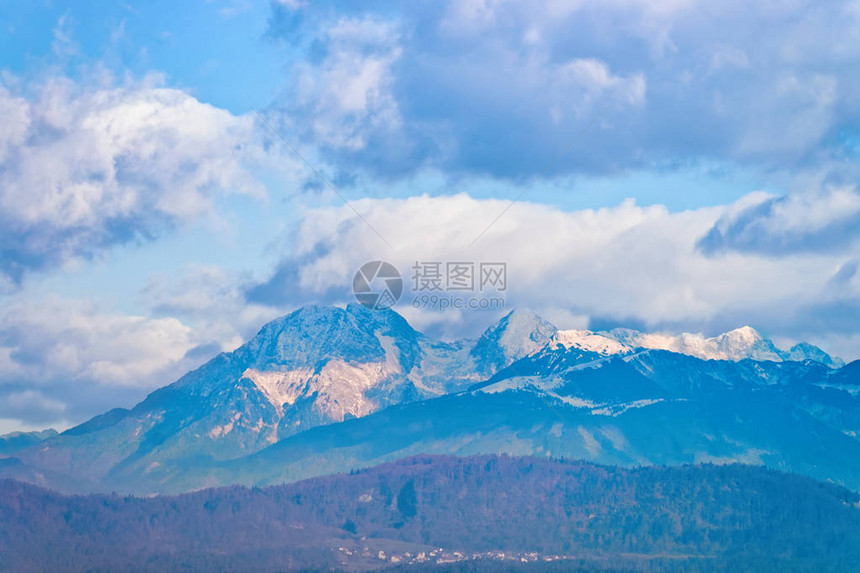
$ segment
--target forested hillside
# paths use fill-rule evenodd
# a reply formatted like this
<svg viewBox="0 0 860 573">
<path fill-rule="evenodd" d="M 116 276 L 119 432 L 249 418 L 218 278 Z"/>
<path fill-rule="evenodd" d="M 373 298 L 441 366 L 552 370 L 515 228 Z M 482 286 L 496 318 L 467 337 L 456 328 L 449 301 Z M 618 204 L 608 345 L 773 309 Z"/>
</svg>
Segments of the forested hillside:
<svg viewBox="0 0 860 573">
<path fill-rule="evenodd" d="M 553 570 L 572 570 L 588 563 L 625 570 L 646 570 L 662 563 L 660 570 L 738 570 L 739 563 L 756 571 L 856 571 L 860 560 L 860 496 L 846 489 L 756 467 L 709 465 L 628 469 L 532 458 L 481 456 L 466 458 L 420 456 L 362 471 L 261 489 L 233 487 L 168 497 L 140 498 L 111 495 L 65 496 L 13 481 L 0 481 L 0 571 L 179 571 L 183 570 L 266 571 L 303 570 L 307 568 L 361 570 L 419 562 L 468 561 L 479 569 L 444 569 L 451 571 L 520 571 L 513 561 L 537 561 Z"/>
</svg>

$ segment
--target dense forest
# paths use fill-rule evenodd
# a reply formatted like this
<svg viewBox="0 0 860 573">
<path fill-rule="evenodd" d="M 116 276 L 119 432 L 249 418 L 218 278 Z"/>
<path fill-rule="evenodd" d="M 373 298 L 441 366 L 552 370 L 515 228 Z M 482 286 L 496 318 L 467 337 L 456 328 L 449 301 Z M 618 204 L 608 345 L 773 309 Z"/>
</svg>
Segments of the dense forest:
<svg viewBox="0 0 860 573">
<path fill-rule="evenodd" d="M 169 497 L 140 498 L 111 495 L 65 496 L 14 481 L 0 481 L 0 571 L 228 571 L 363 570 L 384 567 L 414 571 L 720 571 L 860 571 L 860 496 L 846 489 L 794 475 L 742 465 L 706 465 L 626 469 L 575 462 L 501 456 L 451 457 L 419 456 L 361 471 L 266 488 L 228 487 Z M 445 554 L 463 562 L 436 565 Z M 424 564 L 403 565 L 421 554 Z M 494 557 L 505 551 L 509 560 Z"/>
</svg>

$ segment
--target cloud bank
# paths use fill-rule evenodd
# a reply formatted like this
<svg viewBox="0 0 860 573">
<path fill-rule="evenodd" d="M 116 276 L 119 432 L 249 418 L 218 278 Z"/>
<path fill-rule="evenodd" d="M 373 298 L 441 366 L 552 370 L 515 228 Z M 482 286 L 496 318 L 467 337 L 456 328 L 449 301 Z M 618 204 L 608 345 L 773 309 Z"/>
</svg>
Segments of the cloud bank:
<svg viewBox="0 0 860 573">
<path fill-rule="evenodd" d="M 774 256 L 770 248 L 729 249 L 719 253 L 704 248 L 717 230 L 738 219 L 767 230 L 774 212 L 787 217 L 795 212 L 763 207 L 778 200 L 754 193 L 731 206 L 704 208 L 674 213 L 661 206 L 638 206 L 632 199 L 610 208 L 566 212 L 545 205 L 521 202 L 513 207 L 472 247 L 468 245 L 489 222 L 508 205 L 504 200 L 481 200 L 462 194 L 444 197 L 421 196 L 402 199 L 365 199 L 354 205 L 395 248 L 390 251 L 349 208 L 325 208 L 311 214 L 293 236 L 293 250 L 270 279 L 246 291 L 250 301 L 274 305 L 294 303 L 298 299 L 326 302 L 348 300 L 352 274 L 365 261 L 384 259 L 396 264 L 407 278 L 414 261 L 504 261 L 508 263 L 509 285 L 507 305 L 529 307 L 568 327 L 613 324 L 636 325 L 647 329 L 719 333 L 748 323 L 775 337 L 821 341 L 833 333 L 813 309 L 824 303 L 843 307 L 860 295 L 852 249 L 793 249 Z M 815 213 L 800 209 L 794 219 L 773 225 L 790 237 L 817 236 L 843 224 L 843 203 L 857 201 L 856 192 L 820 205 Z M 399 308 L 423 324 L 444 323 L 450 334 L 481 320 L 452 313 L 416 313 L 405 299 Z M 842 329 L 842 342 L 829 341 L 831 348 L 852 358 L 858 356 L 852 341 L 858 329 Z M 748 215 L 751 209 L 764 219 Z"/>
<path fill-rule="evenodd" d="M 0 139 L 0 283 L 8 289 L 19 284 L 27 271 L 55 268 L 76 257 L 91 257 L 116 244 L 149 240 L 190 219 L 212 214 L 212 199 L 226 193 L 265 194 L 265 189 L 248 169 L 266 154 L 251 117 L 241 117 L 200 102 L 181 90 L 164 87 L 158 76 L 116 86 L 83 87 L 62 76 L 51 76 L 38 85 L 23 84 L 13 78 L 0 83 L 0 111 L 5 120 Z"/>
<path fill-rule="evenodd" d="M 372 6 L 334 1 L 274 4 L 269 34 L 291 48 L 295 59 L 288 88 L 273 108 L 283 112 L 285 129 L 318 142 L 332 163 L 346 170 L 362 170 L 379 177 L 397 177 L 432 167 L 450 174 L 474 174 L 508 178 L 524 178 L 543 169 L 591 119 L 603 114 L 585 143 L 553 173 L 615 173 L 639 169 L 671 169 L 697 161 L 730 162 L 762 169 L 793 172 L 856 155 L 856 129 L 860 122 L 860 80 L 855 72 L 860 61 L 860 11 L 852 2 L 704 2 L 693 0 L 662 2 L 630 0 L 531 3 L 517 0 L 450 2 L 381 2 Z"/>
</svg>

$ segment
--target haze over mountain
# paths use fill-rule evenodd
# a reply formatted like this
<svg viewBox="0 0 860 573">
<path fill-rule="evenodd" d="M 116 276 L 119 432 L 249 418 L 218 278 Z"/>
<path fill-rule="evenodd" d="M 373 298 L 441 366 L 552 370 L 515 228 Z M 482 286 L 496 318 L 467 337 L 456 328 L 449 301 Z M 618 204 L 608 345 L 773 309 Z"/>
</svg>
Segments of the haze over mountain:
<svg viewBox="0 0 860 573">
<path fill-rule="evenodd" d="M 51 429 L 41 431 L 23 432 L 15 432 L 3 435 L 0 435 L 0 458 L 7 456 L 21 450 L 28 448 L 57 435 L 56 431 Z"/>
<path fill-rule="evenodd" d="M 0 464 L 0 475 L 73 491 L 179 492 L 212 485 L 277 483 L 369 465 L 419 453 L 473 454 L 502 452 L 582 458 L 612 464 L 682 463 L 707 460 L 761 463 L 860 488 L 860 406 L 857 362 L 838 369 L 839 360 L 808 344 L 783 352 L 748 326 L 709 340 L 692 334 L 674 337 L 619 330 L 609 332 L 561 331 L 529 311 L 512 311 L 475 341 L 439 342 L 416 331 L 399 314 L 351 305 L 345 308 L 306 307 L 264 326 L 254 338 L 232 353 L 225 353 L 156 392 L 130 410 L 116 409 L 14 454 Z M 859 461 L 837 464 L 834 457 L 820 454 L 822 446 Z"/>
</svg>

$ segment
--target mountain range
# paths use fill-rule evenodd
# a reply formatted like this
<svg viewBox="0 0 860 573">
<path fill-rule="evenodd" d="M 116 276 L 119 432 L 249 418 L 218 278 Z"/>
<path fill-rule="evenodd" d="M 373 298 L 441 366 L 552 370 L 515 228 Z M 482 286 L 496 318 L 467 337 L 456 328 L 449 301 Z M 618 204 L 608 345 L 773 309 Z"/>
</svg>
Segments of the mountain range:
<svg viewBox="0 0 860 573">
<path fill-rule="evenodd" d="M 175 493 L 228 484 L 265 485 L 351 470 L 418 454 L 509 454 L 575 458 L 625 466 L 704 462 L 746 462 L 804 474 L 860 490 L 860 361 L 846 365 L 810 344 L 799 344 L 785 352 L 752 328 L 743 327 L 719 336 L 648 334 L 625 329 L 607 331 L 561 330 L 529 311 L 512 311 L 474 340 L 443 342 L 420 333 L 395 311 L 371 311 L 359 305 L 340 307 L 305 307 L 265 325 L 253 339 L 233 352 L 224 353 L 170 385 L 156 391 L 131 409 L 114 409 L 66 431 L 0 454 L 0 475 L 67 492 L 114 491 L 142 493 Z"/>
</svg>

